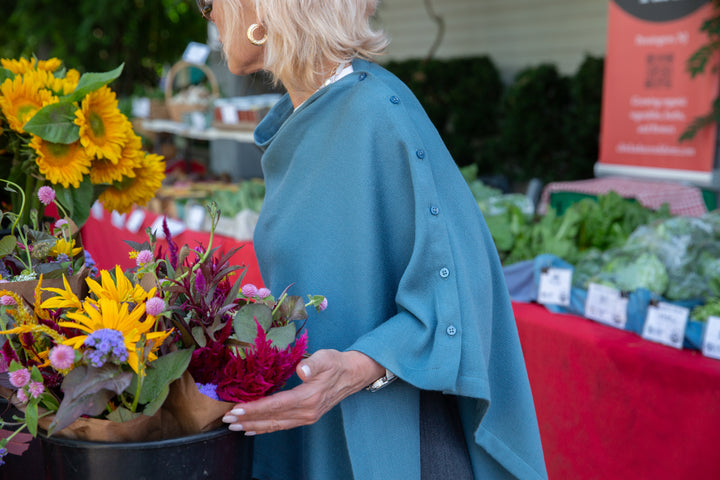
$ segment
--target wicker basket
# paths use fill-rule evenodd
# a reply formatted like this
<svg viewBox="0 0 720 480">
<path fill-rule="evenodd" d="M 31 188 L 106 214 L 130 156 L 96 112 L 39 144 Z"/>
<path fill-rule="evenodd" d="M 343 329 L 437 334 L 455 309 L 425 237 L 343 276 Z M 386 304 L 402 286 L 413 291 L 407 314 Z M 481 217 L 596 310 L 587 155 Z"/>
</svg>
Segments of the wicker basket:
<svg viewBox="0 0 720 480">
<path fill-rule="evenodd" d="M 213 101 L 219 97 L 219 85 L 215 75 L 210 68 L 203 64 L 197 64 L 181 61 L 173 65 L 167 76 L 165 84 L 165 102 L 169 116 L 174 121 L 182 123 L 184 114 L 195 112 L 204 112 L 211 108 Z M 201 70 L 205 75 L 210 85 L 211 90 L 211 94 L 200 103 L 189 103 L 178 101 L 180 97 L 173 93 L 175 78 L 180 71 L 191 68 L 196 68 Z"/>
</svg>

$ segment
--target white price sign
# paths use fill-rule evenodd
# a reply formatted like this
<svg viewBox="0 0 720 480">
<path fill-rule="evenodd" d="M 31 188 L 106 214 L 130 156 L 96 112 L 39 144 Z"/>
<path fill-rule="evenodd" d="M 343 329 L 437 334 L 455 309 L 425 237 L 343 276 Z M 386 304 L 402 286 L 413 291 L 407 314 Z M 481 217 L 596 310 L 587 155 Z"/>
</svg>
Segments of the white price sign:
<svg viewBox="0 0 720 480">
<path fill-rule="evenodd" d="M 565 306 L 569 306 L 571 298 L 572 274 L 572 269 L 554 268 L 543 269 L 540 275 L 538 293 L 538 302 L 542 304 L 549 304 Z"/>
<path fill-rule="evenodd" d="M 720 317 L 711 316 L 708 317 L 703 338 L 702 347 L 702 351 L 703 355 L 720 360 Z"/>
<path fill-rule="evenodd" d="M 685 329 L 687 324 L 689 313 L 689 309 L 664 302 L 659 302 L 658 304 L 649 306 L 642 333 L 642 337 L 648 340 L 667 345 L 678 349 L 682 349 Z"/>
<path fill-rule="evenodd" d="M 628 298 L 623 296 L 621 292 L 615 288 L 593 283 L 589 283 L 587 297 L 585 307 L 585 316 L 591 319 L 604 324 L 621 329 L 625 328 L 627 321 L 627 310 Z"/>
</svg>

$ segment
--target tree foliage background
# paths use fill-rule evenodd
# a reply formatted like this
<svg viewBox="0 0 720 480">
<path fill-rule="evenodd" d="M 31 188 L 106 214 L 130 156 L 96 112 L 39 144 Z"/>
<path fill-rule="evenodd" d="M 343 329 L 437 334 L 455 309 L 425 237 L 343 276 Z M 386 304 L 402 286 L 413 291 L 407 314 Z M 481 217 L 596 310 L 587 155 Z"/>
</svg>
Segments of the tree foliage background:
<svg viewBox="0 0 720 480">
<path fill-rule="evenodd" d="M 109 71 L 124 62 L 123 74 L 113 84 L 113 89 L 121 96 L 157 87 L 165 65 L 171 65 L 180 59 L 189 41 L 205 42 L 207 35 L 207 23 L 199 13 L 194 0 L 73 0 L 68 2 L 59 0 L 0 0 L 4 10 L 0 20 L 0 58 L 30 57 L 34 55 L 41 59 L 56 57 L 62 60 L 66 66 L 85 72 Z"/>
</svg>

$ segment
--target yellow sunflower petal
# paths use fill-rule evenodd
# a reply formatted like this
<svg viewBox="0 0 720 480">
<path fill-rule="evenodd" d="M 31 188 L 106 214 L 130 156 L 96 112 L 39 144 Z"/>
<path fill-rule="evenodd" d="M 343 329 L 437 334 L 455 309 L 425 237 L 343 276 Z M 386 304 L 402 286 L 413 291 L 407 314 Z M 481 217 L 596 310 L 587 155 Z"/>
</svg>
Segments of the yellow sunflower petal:
<svg viewBox="0 0 720 480">
<path fill-rule="evenodd" d="M 75 123 L 80 127 L 80 141 L 85 148 L 92 157 L 104 158 L 114 163 L 118 162 L 127 137 L 126 130 L 132 127 L 128 119 L 120 112 L 115 94 L 109 87 L 105 86 L 88 94 L 83 100 L 80 109 L 76 111 Z"/>
<path fill-rule="evenodd" d="M 40 171 L 52 184 L 62 184 L 66 189 L 71 185 L 75 188 L 79 187 L 84 175 L 89 173 L 91 163 L 91 159 L 79 141 L 71 144 L 60 144 L 44 141 L 40 137 L 33 135 L 30 144 L 37 154 L 36 162 Z"/>
</svg>

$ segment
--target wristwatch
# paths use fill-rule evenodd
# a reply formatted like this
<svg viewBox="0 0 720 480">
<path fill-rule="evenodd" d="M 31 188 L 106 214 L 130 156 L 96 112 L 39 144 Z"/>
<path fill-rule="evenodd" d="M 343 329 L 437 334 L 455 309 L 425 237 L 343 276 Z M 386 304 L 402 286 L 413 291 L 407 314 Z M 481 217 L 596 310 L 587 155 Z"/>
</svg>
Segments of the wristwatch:
<svg viewBox="0 0 720 480">
<path fill-rule="evenodd" d="M 385 375 L 377 380 L 376 380 L 365 389 L 371 392 L 375 392 L 385 387 L 394 381 L 397 377 L 397 376 L 385 368 Z"/>
</svg>

